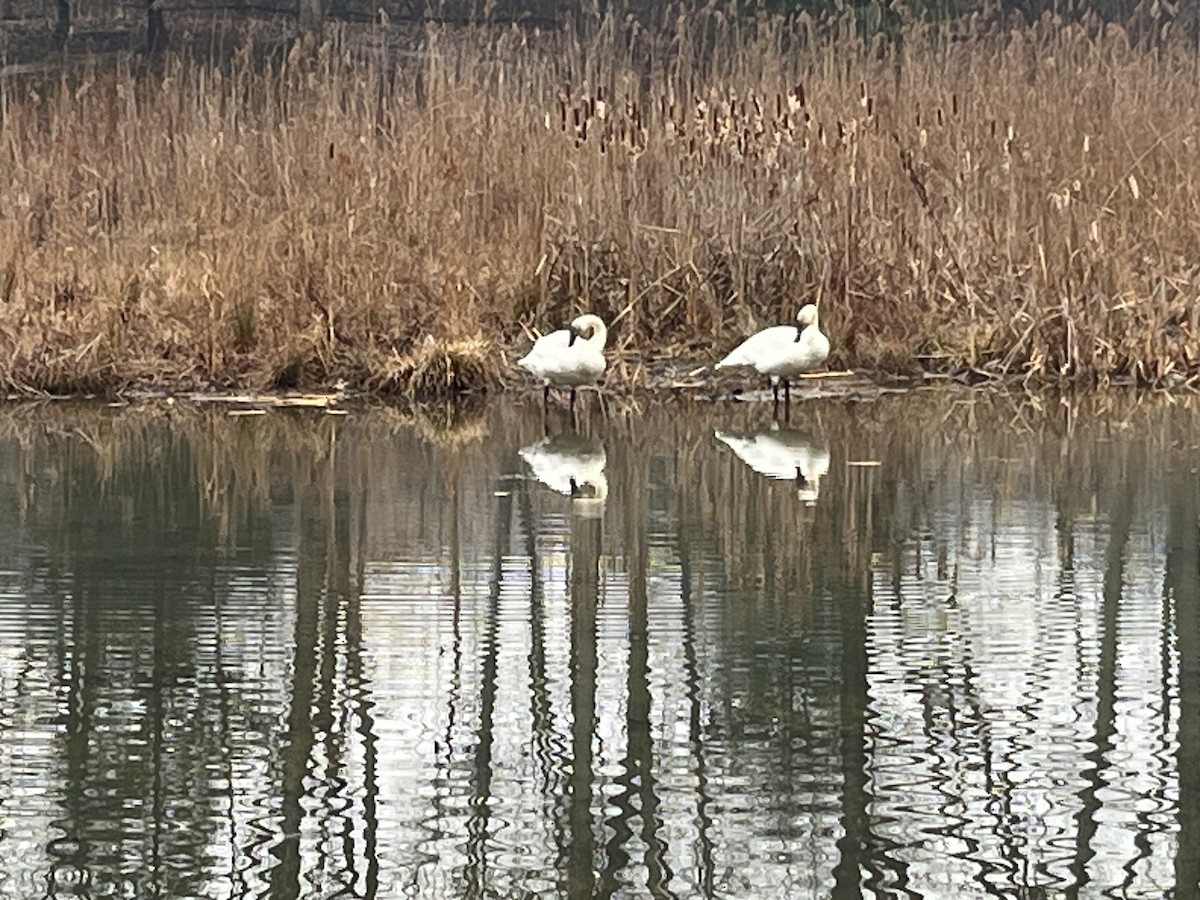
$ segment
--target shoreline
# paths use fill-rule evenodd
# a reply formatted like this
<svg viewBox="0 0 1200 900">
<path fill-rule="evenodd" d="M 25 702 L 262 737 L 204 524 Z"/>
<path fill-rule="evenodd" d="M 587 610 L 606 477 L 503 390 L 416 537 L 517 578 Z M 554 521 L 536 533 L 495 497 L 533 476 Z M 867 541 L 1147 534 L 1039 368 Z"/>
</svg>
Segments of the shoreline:
<svg viewBox="0 0 1200 900">
<path fill-rule="evenodd" d="M 392 408 L 447 408 L 482 405 L 501 400 L 527 400 L 541 405 L 539 382 L 518 376 L 495 388 L 425 396 L 330 386 L 308 389 L 201 389 L 187 385 L 141 385 L 107 391 L 61 393 L 9 391 L 2 399 L 7 406 L 47 403 L 95 403 L 117 408 L 147 403 L 228 409 L 230 415 L 254 414 L 273 409 L 309 409 L 339 415 L 380 406 Z M 1200 377 L 1170 385 L 1145 385 L 1130 379 L 1112 379 L 1104 386 L 1042 381 L 1033 383 L 1015 376 L 1002 377 L 932 374 L 905 377 L 855 370 L 804 373 L 791 381 L 792 407 L 816 400 L 848 400 L 867 403 L 886 395 L 933 391 L 950 391 L 966 395 L 999 394 L 1040 398 L 1059 396 L 1086 398 L 1132 393 L 1168 396 L 1200 396 Z M 581 400 L 598 396 L 604 401 L 642 401 L 756 404 L 773 407 L 773 397 L 762 376 L 737 377 L 736 373 L 706 374 L 677 378 L 663 372 L 641 384 L 605 383 L 578 388 Z M 566 410 L 565 391 L 551 391 L 550 410 Z"/>
</svg>

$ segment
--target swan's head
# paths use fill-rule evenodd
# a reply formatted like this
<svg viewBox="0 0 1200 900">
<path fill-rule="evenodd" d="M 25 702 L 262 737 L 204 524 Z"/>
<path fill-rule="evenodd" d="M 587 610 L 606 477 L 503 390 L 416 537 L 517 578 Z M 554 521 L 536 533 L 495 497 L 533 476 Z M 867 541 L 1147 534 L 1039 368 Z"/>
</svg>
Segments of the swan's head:
<svg viewBox="0 0 1200 900">
<path fill-rule="evenodd" d="M 590 481 L 578 482 L 572 477 L 571 482 L 571 507 L 573 515 L 583 518 L 598 518 L 603 515 L 608 489 L 607 477 L 601 473 Z"/>
<path fill-rule="evenodd" d="M 818 318 L 818 308 L 816 304 L 807 304 L 798 311 L 796 319 L 802 328 L 817 324 Z"/>
<path fill-rule="evenodd" d="M 574 333 L 590 341 L 598 338 L 601 345 L 605 343 L 607 335 L 607 330 L 605 324 L 598 316 L 591 314 L 584 314 L 573 320 L 570 327 Z"/>
<path fill-rule="evenodd" d="M 809 476 L 805 475 L 801 467 L 797 465 L 796 473 L 797 497 L 808 507 L 815 506 L 819 496 L 820 486 L 820 478 L 822 473 Z"/>
</svg>

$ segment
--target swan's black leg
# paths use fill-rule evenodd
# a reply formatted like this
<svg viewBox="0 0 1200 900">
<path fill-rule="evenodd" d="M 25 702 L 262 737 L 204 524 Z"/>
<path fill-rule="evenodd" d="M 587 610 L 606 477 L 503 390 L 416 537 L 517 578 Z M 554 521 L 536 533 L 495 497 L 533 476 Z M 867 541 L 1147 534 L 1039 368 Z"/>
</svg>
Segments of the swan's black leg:
<svg viewBox="0 0 1200 900">
<path fill-rule="evenodd" d="M 779 381 L 776 379 L 772 379 L 771 382 L 773 394 L 773 398 L 775 406 L 778 406 L 779 400 Z"/>
<path fill-rule="evenodd" d="M 570 412 L 573 418 L 575 415 L 576 391 L 573 386 L 571 389 L 569 405 Z"/>
<path fill-rule="evenodd" d="M 546 383 L 543 388 L 543 402 L 544 410 L 548 404 L 550 392 L 550 387 L 549 383 Z"/>
</svg>

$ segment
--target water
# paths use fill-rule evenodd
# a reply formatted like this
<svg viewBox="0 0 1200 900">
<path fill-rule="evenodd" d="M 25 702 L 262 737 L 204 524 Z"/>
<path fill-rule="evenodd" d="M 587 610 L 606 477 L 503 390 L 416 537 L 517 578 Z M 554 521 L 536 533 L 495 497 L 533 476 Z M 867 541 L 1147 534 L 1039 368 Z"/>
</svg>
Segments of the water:
<svg viewBox="0 0 1200 900">
<path fill-rule="evenodd" d="M 0 897 L 1131 897 L 1196 896 L 1200 862 L 1200 404 L 1192 398 L 1110 397 L 1068 402 L 935 392 L 805 402 L 774 432 L 769 405 L 647 403 L 600 413 L 592 396 L 576 431 L 556 412 L 546 439 L 537 406 L 512 404 L 410 415 L 384 409 L 337 417 L 310 410 L 241 417 L 182 407 L 0 408 L 0 855 Z"/>
</svg>

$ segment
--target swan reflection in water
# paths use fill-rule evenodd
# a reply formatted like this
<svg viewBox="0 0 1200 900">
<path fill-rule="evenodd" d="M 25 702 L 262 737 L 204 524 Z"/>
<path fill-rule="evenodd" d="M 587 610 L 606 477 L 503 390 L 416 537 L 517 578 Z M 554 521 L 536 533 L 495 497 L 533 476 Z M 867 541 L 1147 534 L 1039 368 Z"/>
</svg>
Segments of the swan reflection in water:
<svg viewBox="0 0 1200 900">
<path fill-rule="evenodd" d="M 607 478 L 605 474 L 606 456 L 603 444 L 599 440 L 588 438 L 573 432 L 566 432 L 544 438 L 518 451 L 536 479 L 550 489 L 570 497 L 573 514 L 584 517 L 595 517 L 602 514 L 608 490 Z"/>
<path fill-rule="evenodd" d="M 756 472 L 772 479 L 796 481 L 798 497 L 808 506 L 814 506 L 818 498 L 821 478 L 829 472 L 830 458 L 828 447 L 806 432 L 774 426 L 766 430 L 741 434 L 736 434 L 717 430 L 714 435 L 733 450 L 736 455 Z"/>
</svg>

